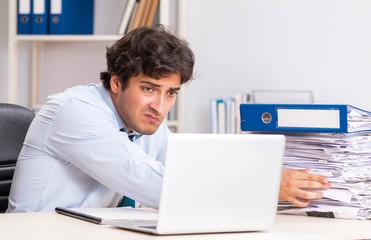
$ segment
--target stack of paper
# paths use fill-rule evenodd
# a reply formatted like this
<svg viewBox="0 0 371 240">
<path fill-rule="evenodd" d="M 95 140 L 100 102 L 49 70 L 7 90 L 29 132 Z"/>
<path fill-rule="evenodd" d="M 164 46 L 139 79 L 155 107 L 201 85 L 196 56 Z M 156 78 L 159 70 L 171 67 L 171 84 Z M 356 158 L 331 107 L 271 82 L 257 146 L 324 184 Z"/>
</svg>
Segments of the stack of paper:
<svg viewBox="0 0 371 240">
<path fill-rule="evenodd" d="M 284 165 L 290 168 L 298 168 L 303 169 L 311 166 L 313 173 L 327 176 L 331 185 L 331 189 L 322 191 L 325 198 L 312 201 L 308 207 L 304 208 L 297 208 L 287 202 L 280 201 L 278 211 L 284 213 L 341 218 L 358 219 L 371 219 L 371 132 L 365 131 L 364 132 L 346 133 L 293 133 L 285 134 L 287 138 Z"/>
<path fill-rule="evenodd" d="M 278 209 L 280 213 L 286 213 L 340 218 L 361 219 L 371 219 L 371 112 L 346 104 L 275 104 L 240 104 L 241 131 L 248 131 L 285 134 L 287 138 L 286 145 L 284 165 L 289 168 L 304 169 L 310 167 L 313 173 L 327 176 L 332 187 L 328 190 L 322 190 L 324 198 L 312 201 L 307 208 L 298 208 L 286 202 L 280 202 Z"/>
</svg>

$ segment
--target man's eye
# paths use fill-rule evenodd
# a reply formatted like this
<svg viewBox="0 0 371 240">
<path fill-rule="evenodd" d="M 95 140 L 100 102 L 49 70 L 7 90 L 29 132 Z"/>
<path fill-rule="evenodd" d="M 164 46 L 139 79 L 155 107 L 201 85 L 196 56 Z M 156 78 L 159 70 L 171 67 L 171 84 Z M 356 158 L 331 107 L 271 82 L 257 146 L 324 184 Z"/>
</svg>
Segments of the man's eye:
<svg viewBox="0 0 371 240">
<path fill-rule="evenodd" d="M 145 92 L 149 93 L 153 92 L 153 88 L 149 87 L 144 87 L 141 89 Z"/>
<path fill-rule="evenodd" d="M 178 92 L 176 91 L 169 91 L 168 95 L 169 93 L 169 97 L 170 96 L 174 97 L 178 95 Z"/>
</svg>

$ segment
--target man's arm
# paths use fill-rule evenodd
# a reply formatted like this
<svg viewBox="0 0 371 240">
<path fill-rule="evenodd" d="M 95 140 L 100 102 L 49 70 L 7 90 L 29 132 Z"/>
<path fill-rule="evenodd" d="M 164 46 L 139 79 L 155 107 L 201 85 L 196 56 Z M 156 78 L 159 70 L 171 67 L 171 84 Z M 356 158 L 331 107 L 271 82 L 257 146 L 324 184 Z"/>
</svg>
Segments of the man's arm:
<svg viewBox="0 0 371 240">
<path fill-rule="evenodd" d="M 124 133 L 119 131 L 119 128 L 109 112 L 105 112 L 105 109 L 90 105 L 80 101 L 74 101 L 65 104 L 58 114 L 60 115 L 54 121 L 49 133 L 48 138 L 45 142 L 45 148 L 50 154 L 60 159 L 70 163 L 102 184 L 111 189 L 146 205 L 151 207 L 158 208 L 162 182 L 163 165 L 161 161 L 157 161 L 157 156 L 153 156 L 146 153 L 137 145 L 129 140 L 128 136 Z"/>
</svg>

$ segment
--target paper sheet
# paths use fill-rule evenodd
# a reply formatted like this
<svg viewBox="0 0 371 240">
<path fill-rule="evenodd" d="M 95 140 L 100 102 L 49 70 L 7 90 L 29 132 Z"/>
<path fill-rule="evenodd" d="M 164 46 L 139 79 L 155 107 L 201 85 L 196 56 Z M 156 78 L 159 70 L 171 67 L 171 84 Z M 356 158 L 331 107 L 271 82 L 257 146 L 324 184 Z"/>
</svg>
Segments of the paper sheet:
<svg viewBox="0 0 371 240">
<path fill-rule="evenodd" d="M 121 219 L 150 220 L 157 220 L 158 215 L 156 210 L 149 208 L 139 208 L 123 207 L 119 207 L 117 208 L 72 208 L 72 210 L 90 215 L 102 218 L 104 220 L 116 220 Z"/>
</svg>

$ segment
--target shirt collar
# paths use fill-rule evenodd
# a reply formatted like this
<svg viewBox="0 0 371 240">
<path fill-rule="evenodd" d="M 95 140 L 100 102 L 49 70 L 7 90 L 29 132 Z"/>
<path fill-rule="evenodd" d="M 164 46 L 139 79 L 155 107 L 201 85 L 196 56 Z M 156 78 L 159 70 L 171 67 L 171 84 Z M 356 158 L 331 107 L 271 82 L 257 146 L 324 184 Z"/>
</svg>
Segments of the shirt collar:
<svg viewBox="0 0 371 240">
<path fill-rule="evenodd" d="M 130 135 L 134 135 L 133 139 L 132 137 L 133 141 L 134 141 L 138 139 L 144 135 L 140 133 L 138 133 L 134 131 L 129 132 L 126 126 L 124 126 L 124 127 L 120 129 L 122 131 L 128 134 L 128 136 Z"/>
</svg>

